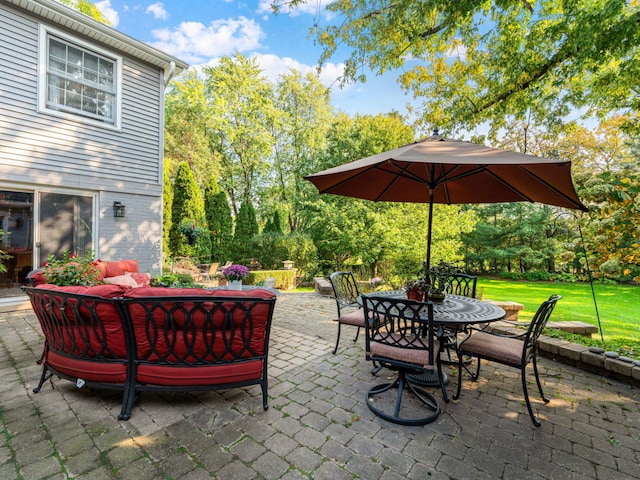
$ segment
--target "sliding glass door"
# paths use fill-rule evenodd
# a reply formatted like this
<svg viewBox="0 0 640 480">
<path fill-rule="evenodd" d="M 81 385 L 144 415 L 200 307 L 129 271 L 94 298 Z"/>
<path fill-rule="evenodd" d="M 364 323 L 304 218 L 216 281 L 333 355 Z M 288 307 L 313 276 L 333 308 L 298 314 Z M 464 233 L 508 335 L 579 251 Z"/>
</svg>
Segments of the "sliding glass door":
<svg viewBox="0 0 640 480">
<path fill-rule="evenodd" d="M 49 255 L 60 256 L 65 250 L 81 256 L 94 249 L 94 230 L 93 213 L 94 197 L 50 192 L 39 192 L 39 241 L 37 245 L 39 249 L 39 258 L 41 262 L 47 259 Z"/>
</svg>

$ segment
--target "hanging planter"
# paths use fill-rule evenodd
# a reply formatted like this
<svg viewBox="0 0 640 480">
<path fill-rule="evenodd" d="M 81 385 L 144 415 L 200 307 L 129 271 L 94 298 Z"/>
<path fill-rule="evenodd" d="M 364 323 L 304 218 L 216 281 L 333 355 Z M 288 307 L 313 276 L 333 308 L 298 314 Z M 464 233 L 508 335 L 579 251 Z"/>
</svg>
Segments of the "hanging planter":
<svg viewBox="0 0 640 480">
<path fill-rule="evenodd" d="M 198 237 L 207 235 L 209 234 L 208 225 L 204 225 L 194 221 L 186 219 L 182 221 L 178 226 L 178 231 L 184 235 L 186 243 L 191 246 L 195 244 L 198 238 Z"/>
</svg>

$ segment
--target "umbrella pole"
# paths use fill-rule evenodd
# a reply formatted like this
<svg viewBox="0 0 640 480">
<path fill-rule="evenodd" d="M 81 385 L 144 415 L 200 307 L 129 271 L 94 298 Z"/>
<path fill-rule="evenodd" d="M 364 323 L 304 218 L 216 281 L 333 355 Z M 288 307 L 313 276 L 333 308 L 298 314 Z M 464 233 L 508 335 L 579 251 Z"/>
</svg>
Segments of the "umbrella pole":
<svg viewBox="0 0 640 480">
<path fill-rule="evenodd" d="M 428 219 L 427 242 L 426 258 L 425 269 L 425 280 L 430 281 L 429 273 L 430 271 L 431 253 L 432 231 L 433 210 L 434 196 L 434 189 L 430 187 L 429 190 L 429 212 Z"/>
</svg>

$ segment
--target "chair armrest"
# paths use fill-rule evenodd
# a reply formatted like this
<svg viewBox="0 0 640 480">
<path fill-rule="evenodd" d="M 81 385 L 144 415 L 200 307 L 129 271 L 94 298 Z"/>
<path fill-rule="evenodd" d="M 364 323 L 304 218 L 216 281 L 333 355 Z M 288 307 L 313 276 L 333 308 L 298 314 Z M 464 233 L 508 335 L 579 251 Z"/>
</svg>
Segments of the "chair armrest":
<svg viewBox="0 0 640 480">
<path fill-rule="evenodd" d="M 523 331 L 522 333 L 518 334 L 510 334 L 496 333 L 487 331 L 487 327 L 491 324 L 486 324 L 483 328 L 479 328 L 476 326 L 472 326 L 470 325 L 467 327 L 470 334 L 474 331 L 480 332 L 498 337 L 507 338 L 512 338 L 516 339 L 521 338 L 526 336 L 527 331 Z"/>
</svg>

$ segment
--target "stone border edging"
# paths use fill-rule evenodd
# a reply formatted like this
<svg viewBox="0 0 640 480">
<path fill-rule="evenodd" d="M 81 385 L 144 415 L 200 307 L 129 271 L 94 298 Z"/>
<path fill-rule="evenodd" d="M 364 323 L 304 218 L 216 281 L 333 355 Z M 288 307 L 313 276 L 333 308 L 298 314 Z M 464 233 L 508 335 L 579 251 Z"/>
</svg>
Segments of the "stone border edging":
<svg viewBox="0 0 640 480">
<path fill-rule="evenodd" d="M 539 351 L 542 356 L 564 363 L 607 377 L 615 378 L 635 386 L 640 386 L 640 366 L 635 361 L 598 349 L 542 335 L 539 340 L 538 345 Z M 523 332 L 504 322 L 496 322 L 490 326 L 490 331 L 505 334 L 519 334 Z"/>
</svg>

